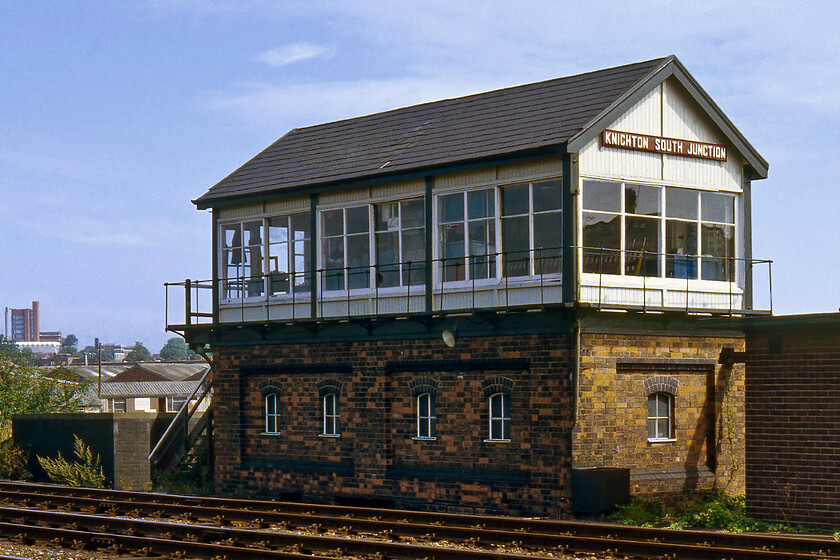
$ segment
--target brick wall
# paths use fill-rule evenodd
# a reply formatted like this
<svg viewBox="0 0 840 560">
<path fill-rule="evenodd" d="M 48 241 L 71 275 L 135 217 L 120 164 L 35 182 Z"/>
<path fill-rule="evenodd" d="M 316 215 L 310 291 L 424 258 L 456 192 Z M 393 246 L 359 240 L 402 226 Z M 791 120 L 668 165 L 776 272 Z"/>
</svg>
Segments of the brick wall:
<svg viewBox="0 0 840 560">
<path fill-rule="evenodd" d="M 643 495 L 657 495 L 668 499 L 697 490 L 715 487 L 736 493 L 744 491 L 744 370 L 742 365 L 724 366 L 716 364 L 722 348 L 727 347 L 743 350 L 743 339 L 736 337 L 715 337 L 702 335 L 674 336 L 659 334 L 607 334 L 585 331 L 581 337 L 581 357 L 579 387 L 579 411 L 573 438 L 575 467 L 607 466 L 631 469 L 631 493 Z M 646 381 L 653 386 L 664 379 L 677 385 L 674 401 L 674 438 L 670 441 L 649 441 L 647 435 L 647 404 Z"/>
<path fill-rule="evenodd" d="M 779 327 L 747 329 L 747 372 L 746 393 L 747 415 L 747 454 L 746 477 L 748 515 L 766 521 L 835 530 L 840 526 L 840 314 L 832 323 L 816 329 L 807 315 L 789 322 L 780 317 Z"/>
<path fill-rule="evenodd" d="M 439 339 L 342 342 L 214 348 L 217 370 L 214 390 L 216 479 L 217 491 L 226 495 L 285 498 L 294 496 L 321 501 L 376 500 L 401 507 L 533 515 L 562 515 L 567 509 L 570 461 L 571 409 L 569 381 L 569 336 L 559 334 L 461 337 L 455 348 L 447 348 Z M 487 382 L 500 377 L 511 386 L 511 442 L 488 442 Z M 417 440 L 414 396 L 409 383 L 431 378 L 437 385 L 437 439 Z M 321 397 L 317 386 L 326 380 L 339 388 L 341 437 L 320 437 L 322 418 Z M 280 395 L 280 434 L 264 435 L 263 388 Z"/>
</svg>

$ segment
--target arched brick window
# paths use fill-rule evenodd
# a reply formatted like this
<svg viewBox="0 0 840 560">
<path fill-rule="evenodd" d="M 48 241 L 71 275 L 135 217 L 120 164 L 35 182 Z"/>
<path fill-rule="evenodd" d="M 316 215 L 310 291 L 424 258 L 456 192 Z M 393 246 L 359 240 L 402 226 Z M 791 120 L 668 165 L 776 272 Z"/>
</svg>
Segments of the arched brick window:
<svg viewBox="0 0 840 560">
<path fill-rule="evenodd" d="M 280 397 L 281 387 L 280 383 L 275 380 L 268 380 L 260 383 L 260 392 L 263 397 L 264 409 L 264 434 L 276 434 L 280 433 Z"/>
<path fill-rule="evenodd" d="M 415 399 L 416 425 L 416 439 L 435 439 L 437 432 L 436 401 L 436 397 L 439 385 L 438 381 L 432 378 L 420 378 L 409 381 L 409 387 Z"/>
<path fill-rule="evenodd" d="M 513 386 L 513 380 L 498 376 L 486 379 L 481 384 L 488 403 L 488 436 L 486 441 L 493 441 L 506 442 L 511 440 L 511 393 Z"/>
<path fill-rule="evenodd" d="M 679 384 L 677 379 L 667 376 L 654 376 L 644 381 L 644 390 L 647 397 L 647 436 L 649 441 L 659 441 L 675 439 L 674 421 L 674 406 Z"/>
<path fill-rule="evenodd" d="M 321 436 L 332 437 L 337 437 L 341 435 L 340 428 L 340 401 L 339 397 L 341 390 L 341 382 L 334 379 L 325 379 L 318 383 L 318 390 L 321 397 L 322 411 L 322 427 Z"/>
</svg>

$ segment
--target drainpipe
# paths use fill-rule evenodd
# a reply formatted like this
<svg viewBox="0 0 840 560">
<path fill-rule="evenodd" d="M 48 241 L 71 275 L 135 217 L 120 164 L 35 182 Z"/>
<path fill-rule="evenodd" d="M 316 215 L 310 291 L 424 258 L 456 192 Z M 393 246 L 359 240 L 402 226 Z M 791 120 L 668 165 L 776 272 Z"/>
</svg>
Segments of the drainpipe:
<svg viewBox="0 0 840 560">
<path fill-rule="evenodd" d="M 571 374 L 572 376 L 572 389 L 573 393 L 572 398 L 573 422 L 573 426 L 577 425 L 579 405 L 579 386 L 581 343 L 581 328 L 580 319 L 576 317 L 574 328 L 575 345 L 574 354 L 574 362 Z"/>
</svg>

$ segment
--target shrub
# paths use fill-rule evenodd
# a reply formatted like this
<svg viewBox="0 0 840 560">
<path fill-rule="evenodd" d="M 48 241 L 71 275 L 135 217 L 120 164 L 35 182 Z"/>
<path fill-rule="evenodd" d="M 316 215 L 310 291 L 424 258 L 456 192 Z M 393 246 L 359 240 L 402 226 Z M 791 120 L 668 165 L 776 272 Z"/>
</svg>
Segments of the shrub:
<svg viewBox="0 0 840 560">
<path fill-rule="evenodd" d="M 92 451 L 79 437 L 74 434 L 74 453 L 80 461 L 69 462 L 61 456 L 60 451 L 56 459 L 45 457 L 37 456 L 38 461 L 47 473 L 51 481 L 59 484 L 80 487 L 105 488 L 105 478 L 100 461 L 99 455 L 94 456 Z"/>
<path fill-rule="evenodd" d="M 27 469 L 27 456 L 24 450 L 14 443 L 13 439 L 8 439 L 0 443 L 0 479 L 19 480 L 26 480 L 31 479 L 31 474 Z"/>
<path fill-rule="evenodd" d="M 629 504 L 619 506 L 616 511 L 609 516 L 609 520 L 620 524 L 638 526 L 653 526 L 660 525 L 666 514 L 664 505 L 659 498 L 647 498 L 634 496 Z"/>
</svg>

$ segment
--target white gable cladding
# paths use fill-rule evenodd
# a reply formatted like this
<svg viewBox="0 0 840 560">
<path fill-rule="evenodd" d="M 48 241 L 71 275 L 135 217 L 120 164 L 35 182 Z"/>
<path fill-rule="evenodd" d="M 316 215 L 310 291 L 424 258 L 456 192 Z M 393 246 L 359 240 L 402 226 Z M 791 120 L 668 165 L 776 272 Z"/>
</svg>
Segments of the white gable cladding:
<svg viewBox="0 0 840 560">
<path fill-rule="evenodd" d="M 579 154 L 579 171 L 582 176 L 594 176 L 607 178 L 641 180 L 670 185 L 741 192 L 744 159 L 726 140 L 724 135 L 673 76 L 657 86 L 623 115 L 605 128 L 613 130 L 728 145 L 728 160 L 723 162 L 656 153 L 648 153 L 601 146 L 599 135 L 588 142 Z"/>
</svg>

